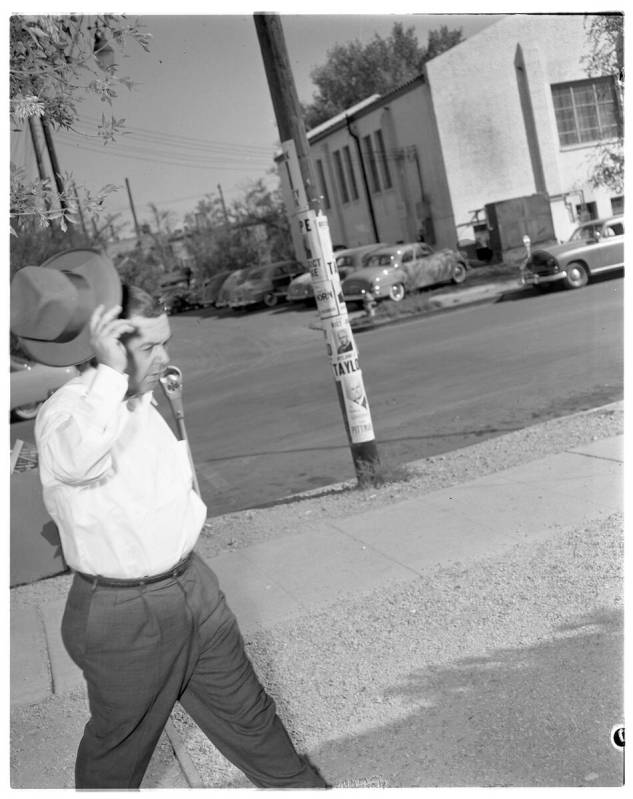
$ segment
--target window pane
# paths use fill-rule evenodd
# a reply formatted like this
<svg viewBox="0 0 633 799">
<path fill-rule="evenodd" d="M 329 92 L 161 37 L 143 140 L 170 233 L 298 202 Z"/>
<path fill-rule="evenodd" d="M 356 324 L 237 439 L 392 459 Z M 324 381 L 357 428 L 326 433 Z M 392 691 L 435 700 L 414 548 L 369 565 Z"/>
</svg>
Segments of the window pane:
<svg viewBox="0 0 633 799">
<path fill-rule="evenodd" d="M 324 206 L 327 210 L 331 207 L 329 195 L 322 162 L 319 158 L 316 162 L 318 177 L 321 189 L 321 194 L 323 198 Z"/>
<path fill-rule="evenodd" d="M 385 188 L 392 188 L 392 182 L 389 167 L 387 160 L 387 155 L 385 149 L 382 131 L 379 130 L 374 133 L 376 145 L 377 156 L 381 167 L 381 171 L 383 179 L 383 184 Z"/>
<path fill-rule="evenodd" d="M 375 193 L 380 191 L 380 184 L 376 161 L 370 136 L 364 136 L 363 141 L 365 150 L 365 154 L 368 162 L 370 174 L 372 182 L 372 189 Z"/>
<path fill-rule="evenodd" d="M 348 179 L 349 181 L 352 198 L 356 201 L 359 197 L 359 195 L 349 147 L 345 146 L 343 150 Z"/>
<path fill-rule="evenodd" d="M 596 98 L 598 102 L 613 102 L 614 97 L 613 86 L 606 83 L 597 83 L 595 88 L 596 90 Z"/>
<path fill-rule="evenodd" d="M 349 202 L 349 196 L 340 154 L 339 150 L 333 152 L 335 166 L 340 187 L 343 203 Z"/>
<path fill-rule="evenodd" d="M 567 146 L 582 142 L 597 141 L 621 134 L 620 118 L 612 77 L 607 77 L 581 81 L 571 84 L 552 86 L 552 96 L 561 146 Z"/>
</svg>

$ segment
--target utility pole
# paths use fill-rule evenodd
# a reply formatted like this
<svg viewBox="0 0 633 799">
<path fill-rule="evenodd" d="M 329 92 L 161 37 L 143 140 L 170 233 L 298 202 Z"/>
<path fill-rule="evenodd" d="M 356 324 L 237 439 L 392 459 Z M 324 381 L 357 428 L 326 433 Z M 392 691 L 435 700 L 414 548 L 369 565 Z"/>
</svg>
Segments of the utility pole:
<svg viewBox="0 0 633 799">
<path fill-rule="evenodd" d="M 126 176 L 125 182 L 129 200 L 131 211 L 133 218 L 134 224 L 137 240 L 139 247 L 141 244 L 141 236 L 137 218 L 132 196 L 131 192 L 130 185 L 128 178 Z"/>
<path fill-rule="evenodd" d="M 365 392 L 359 359 L 343 297 L 327 219 L 321 210 L 320 198 L 313 180 L 309 147 L 279 14 L 255 13 L 254 19 L 284 155 L 282 161 L 292 193 L 295 208 L 288 208 L 292 223 L 298 226 L 305 251 L 303 261 L 310 273 L 316 302 L 323 329 L 345 427 L 358 480 L 360 485 L 381 482 L 378 453 L 367 396 Z"/>
<path fill-rule="evenodd" d="M 44 137 L 40 119 L 36 116 L 30 116 L 28 120 L 30 132 L 38 170 L 38 174 L 41 181 L 47 180 L 48 178 L 45 162 L 46 143 Z"/>
<path fill-rule="evenodd" d="M 59 198 L 60 205 L 65 215 L 68 207 L 65 197 L 65 189 L 62 178 L 51 129 L 47 119 L 44 116 L 41 120 L 42 128 L 55 183 Z"/>
<path fill-rule="evenodd" d="M 219 195 L 221 203 L 226 226 L 228 230 L 229 225 L 229 221 L 227 209 L 226 207 L 222 189 L 221 184 L 217 184 Z"/>
<path fill-rule="evenodd" d="M 79 215 L 82 229 L 85 239 L 88 240 L 89 238 L 86 226 L 82 207 L 79 198 L 76 186 L 73 182 L 73 191 Z"/>
</svg>

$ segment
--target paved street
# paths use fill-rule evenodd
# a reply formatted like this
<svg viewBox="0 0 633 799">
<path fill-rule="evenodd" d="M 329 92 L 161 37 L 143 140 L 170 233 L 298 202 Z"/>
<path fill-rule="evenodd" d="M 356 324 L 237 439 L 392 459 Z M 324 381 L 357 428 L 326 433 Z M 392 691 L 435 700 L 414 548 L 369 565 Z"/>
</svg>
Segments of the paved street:
<svg viewBox="0 0 633 799">
<path fill-rule="evenodd" d="M 610 280 L 576 293 L 565 292 L 459 310 L 355 336 L 381 456 L 386 462 L 396 464 L 447 451 L 539 421 L 615 400 L 622 397 L 622 280 Z M 210 498 L 211 514 L 246 507 L 355 476 L 322 336 L 303 327 L 316 313 L 279 312 L 218 319 L 190 316 L 174 318 L 173 360 L 184 368 L 187 424 L 203 493 Z M 227 347 L 224 326 L 253 338 L 247 357 L 235 357 Z M 204 358 L 211 340 L 214 358 L 227 360 L 204 374 L 197 371 L 197 363 Z"/>
</svg>

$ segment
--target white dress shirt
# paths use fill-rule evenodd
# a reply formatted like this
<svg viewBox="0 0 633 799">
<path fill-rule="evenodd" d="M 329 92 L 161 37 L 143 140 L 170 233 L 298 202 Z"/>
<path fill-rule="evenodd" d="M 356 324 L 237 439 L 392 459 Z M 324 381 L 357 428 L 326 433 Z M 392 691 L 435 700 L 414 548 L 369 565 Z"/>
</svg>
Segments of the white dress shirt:
<svg viewBox="0 0 633 799">
<path fill-rule="evenodd" d="M 128 377 L 102 364 L 84 372 L 61 388 L 43 405 L 36 420 L 35 433 L 45 507 L 58 527 L 65 560 L 71 568 L 85 573 L 117 578 L 140 578 L 160 573 L 172 567 L 194 547 L 206 517 L 206 507 L 193 488 L 191 468 L 186 441 L 178 441 L 155 407 L 151 392 L 130 400 L 125 399 Z"/>
</svg>

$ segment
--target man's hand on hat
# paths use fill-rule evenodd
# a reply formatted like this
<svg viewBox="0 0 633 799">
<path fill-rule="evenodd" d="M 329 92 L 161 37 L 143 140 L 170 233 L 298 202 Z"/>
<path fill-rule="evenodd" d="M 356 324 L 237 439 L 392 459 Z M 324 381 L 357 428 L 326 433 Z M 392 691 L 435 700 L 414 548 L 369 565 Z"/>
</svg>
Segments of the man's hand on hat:
<svg viewBox="0 0 633 799">
<path fill-rule="evenodd" d="M 116 318 L 121 311 L 121 306 L 115 306 L 105 311 L 105 305 L 100 305 L 94 311 L 91 317 L 90 324 L 91 344 L 97 361 L 119 372 L 124 373 L 127 366 L 127 351 L 120 339 L 125 334 L 134 332 L 136 328 L 129 320 Z"/>
</svg>

